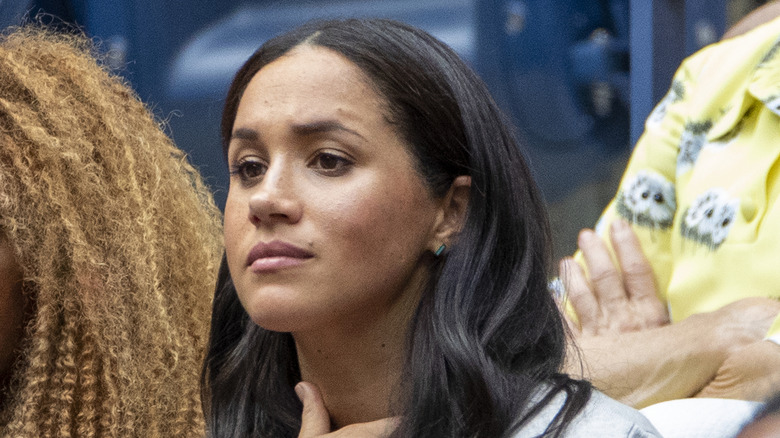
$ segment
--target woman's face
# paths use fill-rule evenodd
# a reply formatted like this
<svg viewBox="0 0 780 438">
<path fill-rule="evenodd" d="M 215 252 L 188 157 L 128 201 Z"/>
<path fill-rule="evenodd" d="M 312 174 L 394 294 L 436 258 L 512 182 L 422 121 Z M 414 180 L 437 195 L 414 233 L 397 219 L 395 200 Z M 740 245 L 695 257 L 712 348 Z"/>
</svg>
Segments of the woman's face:
<svg viewBox="0 0 780 438">
<path fill-rule="evenodd" d="M 6 376 L 12 365 L 23 334 L 23 327 L 25 312 L 25 302 L 22 291 L 22 271 L 16 260 L 13 249 L 6 238 L 0 233 L 0 381 Z"/>
<path fill-rule="evenodd" d="M 254 322 L 269 330 L 295 332 L 347 325 L 352 328 L 386 317 L 400 308 L 414 309 L 427 274 L 423 254 L 438 247 L 435 229 L 440 218 L 442 201 L 434 198 L 416 171 L 408 147 L 385 117 L 383 99 L 374 92 L 359 69 L 340 54 L 320 47 L 300 46 L 261 69 L 249 83 L 238 106 L 228 153 L 231 177 L 225 213 L 225 239 L 228 264 L 240 300 Z"/>
</svg>

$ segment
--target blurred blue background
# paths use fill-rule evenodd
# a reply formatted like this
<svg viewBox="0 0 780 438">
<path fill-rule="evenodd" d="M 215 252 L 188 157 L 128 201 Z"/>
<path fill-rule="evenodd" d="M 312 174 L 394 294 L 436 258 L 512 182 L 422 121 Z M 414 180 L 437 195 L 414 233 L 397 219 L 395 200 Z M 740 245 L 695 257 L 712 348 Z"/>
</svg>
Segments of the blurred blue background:
<svg viewBox="0 0 780 438">
<path fill-rule="evenodd" d="M 227 192 L 227 171 L 222 159 L 218 128 L 223 99 L 234 71 L 268 38 L 312 18 L 357 16 L 380 16 L 404 21 L 425 29 L 454 48 L 485 80 L 497 100 L 515 124 L 531 167 L 550 207 L 558 257 L 572 251 L 577 229 L 591 225 L 613 194 L 626 159 L 649 111 L 665 92 L 675 68 L 686 55 L 718 39 L 728 25 L 764 0 L 302 0 L 273 1 L 265 0 L 0 0 L 0 25 L 7 26 L 44 11 L 52 23 L 75 23 L 100 42 L 108 63 L 129 80 L 142 99 L 168 124 L 169 132 L 204 175 L 222 208 Z"/>
</svg>

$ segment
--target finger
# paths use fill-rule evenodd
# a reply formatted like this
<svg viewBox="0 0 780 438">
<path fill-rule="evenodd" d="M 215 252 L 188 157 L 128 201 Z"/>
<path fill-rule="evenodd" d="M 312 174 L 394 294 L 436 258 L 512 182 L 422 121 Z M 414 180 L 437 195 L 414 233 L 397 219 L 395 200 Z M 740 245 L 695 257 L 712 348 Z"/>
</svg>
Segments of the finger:
<svg viewBox="0 0 780 438">
<path fill-rule="evenodd" d="M 301 429 L 297 438 L 309 438 L 327 434 L 330 430 L 330 419 L 329 414 L 322 398 L 316 386 L 307 382 L 299 382 L 295 387 L 295 391 L 299 398 L 303 404 L 303 409 L 301 421 Z"/>
<path fill-rule="evenodd" d="M 590 280 L 603 317 L 607 319 L 609 325 L 621 326 L 624 320 L 631 320 L 629 303 L 619 270 L 614 264 L 610 254 L 602 239 L 594 231 L 586 229 L 581 231 L 578 238 L 578 244 L 583 255 L 590 274 Z"/>
<path fill-rule="evenodd" d="M 599 323 L 599 317 L 600 313 L 597 300 L 582 268 L 574 259 L 568 257 L 561 260 L 559 270 L 561 279 L 565 286 L 566 296 L 577 316 L 581 330 L 583 334 L 592 335 L 596 334 L 600 330 Z M 577 327 L 572 322 L 571 327 Z"/>
<path fill-rule="evenodd" d="M 624 287 L 629 299 L 634 306 L 635 316 L 642 319 L 641 325 L 645 328 L 649 328 L 663 325 L 669 322 L 667 307 L 658 297 L 653 270 L 642 250 L 640 241 L 629 224 L 620 218 L 612 223 L 610 230 L 610 238 L 620 266 Z"/>
<path fill-rule="evenodd" d="M 382 438 L 389 437 L 397 427 L 400 421 L 400 417 L 391 417 L 370 422 L 350 425 L 345 427 L 330 435 L 334 438 Z"/>
</svg>

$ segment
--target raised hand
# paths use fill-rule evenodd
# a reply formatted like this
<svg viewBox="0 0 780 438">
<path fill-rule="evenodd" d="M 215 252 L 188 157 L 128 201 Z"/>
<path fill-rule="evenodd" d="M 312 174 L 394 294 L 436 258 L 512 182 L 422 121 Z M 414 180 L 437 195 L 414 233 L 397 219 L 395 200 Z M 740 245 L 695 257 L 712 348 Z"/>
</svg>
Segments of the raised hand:
<svg viewBox="0 0 780 438">
<path fill-rule="evenodd" d="M 638 407 L 670 399 L 698 396 L 757 399 L 763 396 L 763 389 L 778 382 L 774 370 L 780 368 L 780 347 L 762 340 L 780 310 L 780 301 L 759 297 L 742 299 L 712 312 L 697 314 L 671 325 L 665 306 L 657 297 L 651 268 L 641 251 L 639 240 L 624 221 L 616 221 L 610 230 L 610 237 L 615 253 L 616 263 L 600 236 L 589 230 L 582 231 L 578 242 L 591 278 L 587 277 L 583 269 L 572 258 L 562 261 L 561 273 L 570 301 L 579 319 L 579 326 L 572 324 L 581 355 L 573 354 L 566 364 L 567 372 L 590 379 L 606 393 L 626 403 Z"/>
<path fill-rule="evenodd" d="M 658 298 L 652 268 L 643 253 L 638 239 L 629 225 L 621 219 L 612 222 L 610 237 L 616 256 L 618 265 L 616 266 L 610 253 L 602 239 L 593 230 L 582 230 L 579 236 L 578 243 L 590 275 L 589 279 L 580 265 L 570 258 L 564 259 L 561 263 L 561 275 L 570 301 L 577 315 L 582 334 L 589 335 L 635 331 L 669 324 L 669 317 L 666 307 Z"/>
</svg>

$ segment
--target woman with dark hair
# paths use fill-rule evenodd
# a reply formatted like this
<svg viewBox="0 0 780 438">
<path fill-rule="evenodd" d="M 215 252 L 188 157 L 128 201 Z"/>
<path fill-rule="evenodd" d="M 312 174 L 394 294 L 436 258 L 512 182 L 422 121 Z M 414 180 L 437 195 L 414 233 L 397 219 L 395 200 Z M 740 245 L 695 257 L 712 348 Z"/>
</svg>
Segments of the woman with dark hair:
<svg viewBox="0 0 780 438">
<path fill-rule="evenodd" d="M 226 257 L 215 296 L 210 343 L 203 374 L 203 397 L 211 437 L 310 437 L 340 429 L 335 435 L 365 436 L 370 431 L 396 437 L 613 436 L 655 436 L 655 431 L 640 414 L 592 390 L 587 382 L 573 380 L 560 373 L 566 347 L 565 325 L 547 286 L 549 262 L 549 232 L 542 200 L 507 124 L 480 79 L 445 45 L 418 29 L 388 20 L 348 20 L 311 23 L 267 42 L 242 67 L 231 85 L 222 121 L 223 149 L 232 174 L 225 217 Z"/>
</svg>

